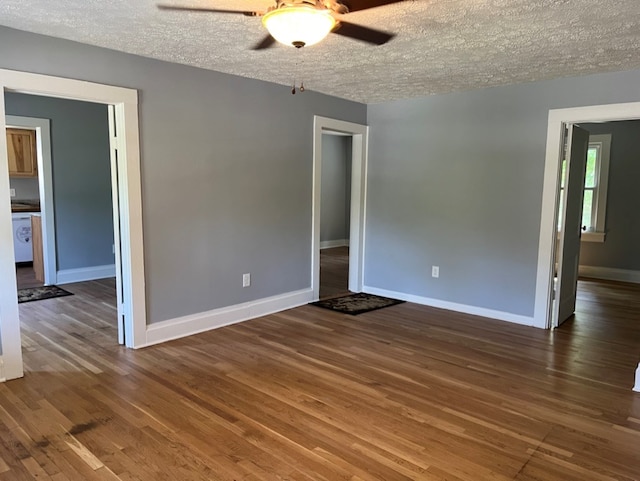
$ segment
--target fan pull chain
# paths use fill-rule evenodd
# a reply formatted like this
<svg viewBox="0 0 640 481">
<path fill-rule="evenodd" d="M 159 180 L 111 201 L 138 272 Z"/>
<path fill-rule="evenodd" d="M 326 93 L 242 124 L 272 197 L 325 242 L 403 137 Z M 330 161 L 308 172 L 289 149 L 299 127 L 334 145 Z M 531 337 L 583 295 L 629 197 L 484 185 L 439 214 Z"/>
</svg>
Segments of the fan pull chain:
<svg viewBox="0 0 640 481">
<path fill-rule="evenodd" d="M 302 79 L 300 82 L 299 92 L 304 92 L 305 90 L 304 84 Z M 303 64 L 304 64 L 304 58 L 303 56 L 299 56 L 300 58 L 300 63 Z"/>
<path fill-rule="evenodd" d="M 300 82 L 300 86 L 296 89 L 296 85 L 295 78 L 292 87 L 291 93 L 294 95 L 296 94 L 296 91 L 298 91 L 302 93 L 305 92 L 305 89 L 303 81 Z"/>
<path fill-rule="evenodd" d="M 301 79 L 300 85 L 296 90 L 296 80 L 294 76 L 294 79 L 291 91 L 292 95 L 295 95 L 297 90 L 298 91 L 302 93 L 305 92 L 305 89 L 303 81 Z M 299 64 L 298 59 L 296 59 L 295 66 L 295 71 L 299 73 Z"/>
</svg>

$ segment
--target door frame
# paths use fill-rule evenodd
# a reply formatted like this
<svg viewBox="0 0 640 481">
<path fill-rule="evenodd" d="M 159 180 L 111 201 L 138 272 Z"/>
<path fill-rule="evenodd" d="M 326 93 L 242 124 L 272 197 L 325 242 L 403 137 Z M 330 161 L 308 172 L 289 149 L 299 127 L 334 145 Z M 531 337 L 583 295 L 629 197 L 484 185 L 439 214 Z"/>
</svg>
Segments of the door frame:
<svg viewBox="0 0 640 481">
<path fill-rule="evenodd" d="M 136 90 L 83 81 L 17 71 L 0 69 L 0 130 L 6 129 L 4 92 L 14 92 L 85 101 L 115 106 L 116 130 L 118 140 L 119 160 L 118 172 L 121 182 L 117 194 L 121 202 L 121 233 L 123 285 L 122 310 L 124 314 L 125 340 L 126 347 L 142 347 L 146 340 L 146 310 L 145 297 L 140 160 L 138 116 L 138 94 Z M 19 315 L 16 294 L 16 282 L 11 221 L 6 135 L 0 137 L 0 334 L 3 360 L 0 364 L 0 381 L 23 377 L 23 369 Z"/>
<path fill-rule="evenodd" d="M 312 224 L 312 273 L 311 284 L 314 300 L 319 300 L 320 282 L 320 244 L 322 143 L 323 130 L 343 133 L 352 136 L 351 169 L 350 227 L 349 240 L 349 290 L 353 292 L 361 292 L 364 284 L 364 263 L 365 235 L 364 231 L 366 214 L 366 187 L 368 152 L 368 126 L 314 115 L 313 154 Z"/>
<path fill-rule="evenodd" d="M 53 200 L 52 165 L 50 129 L 50 120 L 42 118 L 21 116 L 6 115 L 6 126 L 34 130 L 36 134 L 38 179 L 43 236 L 42 240 L 43 244 L 44 284 L 48 285 L 57 283 L 57 265 L 55 243 L 55 226 Z"/>
<path fill-rule="evenodd" d="M 553 287 L 555 251 L 557 239 L 557 222 L 559 189 L 563 136 L 563 132 L 566 124 L 577 124 L 581 123 L 632 120 L 640 119 L 640 102 L 599 105 L 549 110 L 541 214 L 534 313 L 534 326 L 547 329 L 552 328 Z"/>
</svg>

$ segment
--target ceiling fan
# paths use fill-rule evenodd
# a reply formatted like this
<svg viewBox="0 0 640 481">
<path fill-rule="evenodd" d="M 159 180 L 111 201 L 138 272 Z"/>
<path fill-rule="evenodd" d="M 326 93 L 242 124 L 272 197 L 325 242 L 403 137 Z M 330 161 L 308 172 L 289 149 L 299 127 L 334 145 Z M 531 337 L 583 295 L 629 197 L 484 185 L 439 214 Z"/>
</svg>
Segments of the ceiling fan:
<svg viewBox="0 0 640 481">
<path fill-rule="evenodd" d="M 186 7 L 174 5 L 160 4 L 156 6 L 162 10 L 221 13 L 221 14 L 237 14 L 262 17 L 262 23 L 270 33 L 251 49 L 260 50 L 272 47 L 276 41 L 291 46 L 299 48 L 312 45 L 321 41 L 330 33 L 335 33 L 339 35 L 368 43 L 374 45 L 382 45 L 393 38 L 395 34 L 343 21 L 336 16 L 348 13 L 400 2 L 405 0 L 275 0 L 275 6 L 268 7 L 265 11 L 250 11 L 234 10 L 199 7 Z"/>
</svg>

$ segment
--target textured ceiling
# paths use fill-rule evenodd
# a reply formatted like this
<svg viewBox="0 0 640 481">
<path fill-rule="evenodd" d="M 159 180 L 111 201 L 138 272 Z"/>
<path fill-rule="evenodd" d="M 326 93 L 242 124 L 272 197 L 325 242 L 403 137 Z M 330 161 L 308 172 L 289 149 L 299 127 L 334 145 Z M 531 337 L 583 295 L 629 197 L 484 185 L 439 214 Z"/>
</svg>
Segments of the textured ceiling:
<svg viewBox="0 0 640 481">
<path fill-rule="evenodd" d="M 300 49 L 282 46 L 263 51 L 249 50 L 265 34 L 259 18 L 223 14 L 158 11 L 153 0 L 1 0 L 0 5 L 0 24 L 22 30 L 44 34 L 140 55 L 268 81 L 290 86 L 294 78 L 308 89 L 360 102 L 371 103 L 544 79 L 592 73 L 640 68 L 640 0 L 414 0 L 352 13 L 344 18 L 350 22 L 398 33 L 395 38 L 383 46 L 375 47 L 333 34 L 318 45 Z M 269 0 L 162 0 L 176 5 L 251 10 L 264 10 L 274 2 Z"/>
</svg>

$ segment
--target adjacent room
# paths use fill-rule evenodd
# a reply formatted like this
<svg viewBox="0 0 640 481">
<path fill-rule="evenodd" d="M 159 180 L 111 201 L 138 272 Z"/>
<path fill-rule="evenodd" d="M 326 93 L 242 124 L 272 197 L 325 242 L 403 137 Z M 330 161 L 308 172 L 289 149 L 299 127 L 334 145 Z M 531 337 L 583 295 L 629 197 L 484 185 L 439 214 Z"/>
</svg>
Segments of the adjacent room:
<svg viewBox="0 0 640 481">
<path fill-rule="evenodd" d="M 637 54 L 640 13 L 636 2 L 439 0 L 263 1 L 108 2 L 7 0 L 0 5 L 0 115 L 6 133 L 0 147 L 0 480 L 306 480 L 310 481 L 481 480 L 640 480 L 640 237 L 637 180 L 640 176 L 640 58 Z M 290 13 L 323 18 L 325 32 L 314 38 L 308 26 L 282 38 L 275 24 Z M 26 287 L 55 292 L 30 298 L 18 295 Z"/>
</svg>

